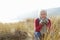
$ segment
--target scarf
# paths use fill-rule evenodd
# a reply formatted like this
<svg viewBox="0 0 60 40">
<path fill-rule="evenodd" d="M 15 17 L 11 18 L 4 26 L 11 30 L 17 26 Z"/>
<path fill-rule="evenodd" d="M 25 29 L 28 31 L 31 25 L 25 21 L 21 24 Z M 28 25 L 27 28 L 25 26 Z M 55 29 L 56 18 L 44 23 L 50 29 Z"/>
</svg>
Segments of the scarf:
<svg viewBox="0 0 60 40">
<path fill-rule="evenodd" d="M 40 30 L 41 34 L 43 34 L 47 32 L 47 26 L 46 25 L 48 21 L 48 18 L 43 19 L 41 18 L 40 17 L 40 22 L 42 20 L 43 21 L 43 25 L 41 31 Z M 44 24 L 44 22 L 45 22 L 45 23 Z"/>
</svg>

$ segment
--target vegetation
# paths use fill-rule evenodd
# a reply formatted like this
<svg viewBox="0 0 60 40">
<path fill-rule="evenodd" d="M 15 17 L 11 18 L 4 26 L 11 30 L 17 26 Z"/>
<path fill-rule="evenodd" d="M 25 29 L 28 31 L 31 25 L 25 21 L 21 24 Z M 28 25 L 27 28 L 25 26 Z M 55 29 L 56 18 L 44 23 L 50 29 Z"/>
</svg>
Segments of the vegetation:
<svg viewBox="0 0 60 40">
<path fill-rule="evenodd" d="M 16 23 L 0 23 L 0 40 L 29 40 L 29 39 L 26 39 L 26 38 L 30 38 L 30 40 L 32 39 L 33 40 L 33 36 L 34 36 L 34 19 L 32 19 L 30 18 L 30 19 L 27 19 L 23 21 L 17 22 Z M 48 32 L 48 34 L 44 37 L 44 40 L 60 40 L 60 17 L 55 17 L 53 16 L 53 17 L 50 17 L 52 24 L 50 32 Z M 23 38 L 21 39 L 21 37 Z M 19 35 L 20 35 L 20 36 Z M 23 37 L 22 37 L 23 36 Z M 25 38 L 25 39 L 24 39 Z"/>
</svg>

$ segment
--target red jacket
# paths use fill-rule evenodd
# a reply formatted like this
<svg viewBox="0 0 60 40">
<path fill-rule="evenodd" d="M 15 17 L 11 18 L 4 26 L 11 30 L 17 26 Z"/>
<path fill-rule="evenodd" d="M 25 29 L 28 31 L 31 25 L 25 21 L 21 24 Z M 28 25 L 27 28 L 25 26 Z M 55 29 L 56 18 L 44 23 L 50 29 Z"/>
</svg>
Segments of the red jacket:
<svg viewBox="0 0 60 40">
<path fill-rule="evenodd" d="M 42 28 L 42 24 L 39 23 L 39 19 L 37 18 L 36 20 L 35 18 L 34 25 L 35 23 L 34 27 L 35 25 L 35 30 L 36 32 L 40 32 L 40 31 Z M 51 24 L 51 23 L 50 19 L 47 20 L 49 21 L 47 24 L 47 26 L 50 30 Z"/>
</svg>

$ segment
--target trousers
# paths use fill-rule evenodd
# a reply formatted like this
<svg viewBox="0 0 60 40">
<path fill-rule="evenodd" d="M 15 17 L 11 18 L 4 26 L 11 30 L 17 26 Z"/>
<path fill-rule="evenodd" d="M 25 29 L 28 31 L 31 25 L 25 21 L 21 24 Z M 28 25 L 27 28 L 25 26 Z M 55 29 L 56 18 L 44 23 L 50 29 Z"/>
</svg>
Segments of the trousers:
<svg viewBox="0 0 60 40">
<path fill-rule="evenodd" d="M 34 40 L 40 40 L 41 34 L 40 32 L 35 32 L 34 35 Z"/>
</svg>

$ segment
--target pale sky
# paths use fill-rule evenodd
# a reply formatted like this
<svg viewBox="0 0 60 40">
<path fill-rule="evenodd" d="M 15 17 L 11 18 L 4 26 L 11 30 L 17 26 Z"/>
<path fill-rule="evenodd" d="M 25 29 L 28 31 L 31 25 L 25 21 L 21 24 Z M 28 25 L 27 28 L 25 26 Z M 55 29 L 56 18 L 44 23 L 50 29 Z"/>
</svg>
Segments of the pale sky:
<svg viewBox="0 0 60 40">
<path fill-rule="evenodd" d="M 40 11 L 42 9 L 46 9 L 53 8 L 60 7 L 60 0 L 0 0 L 0 22 L 8 22 L 6 23 L 11 22 L 15 22 L 19 20 L 17 18 L 19 17 L 21 19 L 27 16 L 27 19 L 29 14 L 29 13 L 37 10 Z"/>
</svg>

